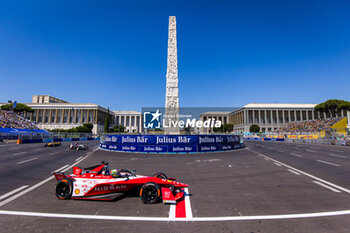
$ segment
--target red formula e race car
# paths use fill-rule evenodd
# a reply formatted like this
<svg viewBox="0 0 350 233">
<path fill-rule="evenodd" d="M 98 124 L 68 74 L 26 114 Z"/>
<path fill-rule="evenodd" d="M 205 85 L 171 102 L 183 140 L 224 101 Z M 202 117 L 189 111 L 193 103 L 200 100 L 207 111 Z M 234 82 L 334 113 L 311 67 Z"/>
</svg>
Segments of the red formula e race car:
<svg viewBox="0 0 350 233">
<path fill-rule="evenodd" d="M 110 173 L 108 162 L 102 161 L 101 164 L 87 168 L 73 167 L 73 174 L 69 175 L 65 175 L 64 173 L 56 172 L 53 173 L 57 181 L 58 181 L 55 187 L 55 194 L 60 199 L 79 199 L 102 200 L 112 200 L 121 195 L 135 195 L 140 196 L 141 200 L 146 204 L 152 204 L 160 201 L 161 200 L 165 203 L 175 203 L 185 197 L 183 189 L 189 186 L 188 185 L 177 181 L 173 178 L 169 178 L 163 173 L 157 173 L 152 176 L 135 175 L 135 171 L 127 170 L 128 169 L 112 170 Z"/>
</svg>

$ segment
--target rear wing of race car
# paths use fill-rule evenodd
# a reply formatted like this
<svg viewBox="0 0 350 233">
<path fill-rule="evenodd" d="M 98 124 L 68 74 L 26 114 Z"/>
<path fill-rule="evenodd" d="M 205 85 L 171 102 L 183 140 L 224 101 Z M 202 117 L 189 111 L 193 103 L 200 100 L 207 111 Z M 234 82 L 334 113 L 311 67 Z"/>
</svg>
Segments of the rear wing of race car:
<svg viewBox="0 0 350 233">
<path fill-rule="evenodd" d="M 62 172 L 53 172 L 53 174 L 55 177 L 57 181 L 63 180 L 64 179 L 73 179 L 69 177 Z"/>
</svg>

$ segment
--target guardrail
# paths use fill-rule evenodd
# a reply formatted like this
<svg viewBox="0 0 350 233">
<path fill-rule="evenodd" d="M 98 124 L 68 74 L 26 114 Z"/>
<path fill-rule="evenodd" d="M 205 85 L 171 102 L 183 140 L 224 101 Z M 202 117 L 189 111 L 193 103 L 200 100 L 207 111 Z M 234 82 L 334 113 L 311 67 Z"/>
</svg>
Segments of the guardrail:
<svg viewBox="0 0 350 233">
<path fill-rule="evenodd" d="M 100 138 L 98 137 L 94 138 L 57 138 L 39 139 L 19 139 L 17 140 L 17 144 L 32 143 L 41 143 L 58 142 L 77 141 L 83 141 L 96 140 L 100 140 Z"/>
<path fill-rule="evenodd" d="M 249 140 L 256 141 L 282 141 L 282 142 L 286 140 L 283 138 L 267 138 L 251 137 L 244 137 L 244 140 L 248 140 L 249 142 Z"/>
<path fill-rule="evenodd" d="M 244 137 L 244 140 L 251 141 L 276 141 L 293 143 L 297 143 L 314 144 L 333 145 L 346 146 L 350 146 L 350 141 L 339 139 L 338 140 L 334 139 L 296 139 L 284 138 L 269 138 L 249 137 Z"/>
<path fill-rule="evenodd" d="M 343 140 L 329 139 L 287 139 L 284 141 L 294 143 L 300 143 L 315 144 L 332 145 L 349 146 L 350 146 L 350 141 Z"/>
</svg>

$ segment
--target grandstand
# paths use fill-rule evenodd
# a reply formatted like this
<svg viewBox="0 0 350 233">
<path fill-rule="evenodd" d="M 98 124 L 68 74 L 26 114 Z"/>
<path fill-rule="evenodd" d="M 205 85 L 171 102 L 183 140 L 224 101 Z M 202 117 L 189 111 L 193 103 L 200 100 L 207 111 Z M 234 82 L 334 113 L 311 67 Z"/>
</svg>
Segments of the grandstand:
<svg viewBox="0 0 350 233">
<path fill-rule="evenodd" d="M 10 111 L 0 110 L 0 128 L 7 128 L 26 129 L 30 129 L 35 130 L 39 129 L 34 123 L 28 120 L 23 118 L 24 117 L 19 116 L 14 113 Z"/>
<path fill-rule="evenodd" d="M 337 117 L 335 118 L 322 119 L 314 120 L 309 120 L 293 122 L 288 123 L 284 125 L 275 131 L 266 133 L 264 137 L 271 138 L 278 138 L 301 139 L 339 139 L 348 138 L 348 132 L 347 117 Z"/>
<path fill-rule="evenodd" d="M 16 139 L 23 136 L 30 136 L 32 137 L 45 134 L 48 134 L 48 132 L 44 130 L 39 129 L 34 123 L 18 115 L 17 115 L 11 111 L 0 110 L 0 140 L 7 138 L 8 139 Z"/>
<path fill-rule="evenodd" d="M 335 124 L 339 121 L 343 119 L 344 118 L 329 118 L 329 119 L 309 120 L 303 121 L 291 122 L 279 128 L 276 132 L 283 133 L 292 133 L 299 132 L 312 133 L 319 132 L 324 130 L 328 130 Z"/>
</svg>

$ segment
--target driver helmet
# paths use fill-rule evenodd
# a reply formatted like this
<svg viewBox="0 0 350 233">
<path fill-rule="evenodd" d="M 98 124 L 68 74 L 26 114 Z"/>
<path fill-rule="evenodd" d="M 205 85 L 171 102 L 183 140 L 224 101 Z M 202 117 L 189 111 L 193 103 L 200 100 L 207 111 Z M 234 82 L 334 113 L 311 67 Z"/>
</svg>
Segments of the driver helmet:
<svg viewBox="0 0 350 233">
<path fill-rule="evenodd" d="M 118 170 L 117 169 L 113 169 L 110 171 L 110 175 L 114 177 L 115 176 L 117 176 Z"/>
<path fill-rule="evenodd" d="M 113 174 L 115 174 L 119 171 L 116 169 L 112 169 L 110 172 L 111 176 Z"/>
</svg>

